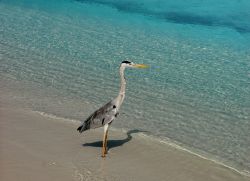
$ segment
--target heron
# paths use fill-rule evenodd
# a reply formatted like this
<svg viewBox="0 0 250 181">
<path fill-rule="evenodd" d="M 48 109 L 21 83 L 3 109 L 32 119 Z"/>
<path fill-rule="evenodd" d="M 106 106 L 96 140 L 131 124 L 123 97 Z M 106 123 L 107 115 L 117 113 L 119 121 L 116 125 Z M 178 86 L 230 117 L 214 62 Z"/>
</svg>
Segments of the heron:
<svg viewBox="0 0 250 181">
<path fill-rule="evenodd" d="M 124 74 L 125 69 L 128 68 L 147 68 L 148 66 L 149 65 L 142 64 L 138 64 L 125 60 L 127 61 L 123 61 L 120 65 L 119 71 L 120 75 L 120 88 L 118 96 L 114 99 L 104 105 L 94 112 L 84 121 L 82 123 L 78 128 L 77 130 L 81 133 L 87 130 L 102 127 L 104 127 L 104 132 L 102 144 L 102 157 L 105 157 L 107 153 L 107 143 L 108 133 L 109 127 L 115 118 L 119 115 L 119 111 L 123 102 L 125 97 L 126 85 L 126 80 Z"/>
</svg>

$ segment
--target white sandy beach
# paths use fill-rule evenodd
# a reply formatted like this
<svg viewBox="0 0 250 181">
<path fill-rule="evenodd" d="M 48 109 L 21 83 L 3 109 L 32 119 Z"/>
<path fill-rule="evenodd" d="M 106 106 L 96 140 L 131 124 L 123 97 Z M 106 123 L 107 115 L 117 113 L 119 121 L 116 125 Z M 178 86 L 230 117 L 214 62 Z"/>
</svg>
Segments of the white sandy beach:
<svg viewBox="0 0 250 181">
<path fill-rule="evenodd" d="M 63 181 L 76 180 L 117 180 L 121 181 L 132 180 L 137 180 L 150 181 L 154 180 L 189 181 L 245 181 L 250 180 L 250 178 L 223 166 L 162 143 L 139 136 L 138 137 L 139 130 L 131 130 L 126 134 L 122 132 L 114 131 L 110 131 L 109 142 L 109 153 L 106 158 L 101 158 L 101 147 L 102 129 L 93 130 L 80 135 L 76 130 L 78 123 L 58 118 L 44 116 L 36 112 L 6 102 L 6 99 L 1 98 L 1 116 L 0 118 L 1 140 L 0 170 L 1 180 L 6 181 L 11 181 L 18 180 L 22 181 L 35 180 L 59 180 Z"/>
</svg>

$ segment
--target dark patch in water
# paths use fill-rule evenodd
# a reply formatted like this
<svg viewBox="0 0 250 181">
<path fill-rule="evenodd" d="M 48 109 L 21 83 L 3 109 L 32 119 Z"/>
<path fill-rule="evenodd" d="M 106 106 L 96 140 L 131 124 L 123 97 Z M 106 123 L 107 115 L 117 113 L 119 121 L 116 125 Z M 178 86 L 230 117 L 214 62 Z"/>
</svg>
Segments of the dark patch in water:
<svg viewBox="0 0 250 181">
<path fill-rule="evenodd" d="M 185 24 L 200 25 L 204 26 L 225 27 L 230 28 L 240 33 L 250 33 L 250 26 L 246 25 L 237 24 L 233 22 L 230 22 L 226 20 L 220 19 L 218 17 L 206 16 L 199 15 L 185 12 L 160 12 L 152 10 L 146 8 L 143 3 L 139 3 L 130 1 L 131 2 L 125 1 L 120 1 L 88 0 L 74 0 L 82 3 L 95 4 L 107 6 L 108 6 L 122 12 L 129 13 L 137 14 L 149 17 L 151 17 L 178 24 Z"/>
<path fill-rule="evenodd" d="M 161 15 L 160 13 L 158 17 L 168 21 L 171 22 L 181 24 L 192 24 L 196 25 L 213 26 L 215 22 L 215 20 L 211 17 L 205 17 L 188 13 L 170 12 L 166 13 L 162 13 Z"/>
</svg>

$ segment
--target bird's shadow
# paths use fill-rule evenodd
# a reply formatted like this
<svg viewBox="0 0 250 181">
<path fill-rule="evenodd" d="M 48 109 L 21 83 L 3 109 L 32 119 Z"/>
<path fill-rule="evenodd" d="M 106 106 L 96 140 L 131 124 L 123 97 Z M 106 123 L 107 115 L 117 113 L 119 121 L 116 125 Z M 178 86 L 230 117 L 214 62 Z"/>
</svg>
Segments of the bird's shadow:
<svg viewBox="0 0 250 181">
<path fill-rule="evenodd" d="M 113 140 L 108 140 L 107 146 L 109 150 L 110 149 L 121 146 L 128 142 L 132 140 L 132 134 L 146 132 L 148 131 L 145 131 L 136 129 L 132 130 L 131 130 L 126 133 L 127 137 L 123 139 Z M 82 144 L 83 147 L 87 146 L 94 147 L 102 147 L 102 141 L 95 141 L 97 142 L 86 143 Z"/>
</svg>

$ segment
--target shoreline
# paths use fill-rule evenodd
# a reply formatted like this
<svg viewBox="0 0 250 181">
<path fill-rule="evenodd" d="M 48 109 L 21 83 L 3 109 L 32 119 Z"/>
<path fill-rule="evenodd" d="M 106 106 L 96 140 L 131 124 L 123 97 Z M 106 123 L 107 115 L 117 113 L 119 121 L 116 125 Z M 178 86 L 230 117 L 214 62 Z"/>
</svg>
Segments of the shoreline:
<svg viewBox="0 0 250 181">
<path fill-rule="evenodd" d="M 141 132 L 137 134 L 134 136 L 140 138 L 138 139 L 143 139 L 150 140 L 154 142 L 163 144 L 164 145 L 172 147 L 175 149 L 186 152 L 193 155 L 203 159 L 206 160 L 214 162 L 214 163 L 222 166 L 227 168 L 244 176 L 246 176 L 250 178 L 250 172 L 246 170 L 247 171 L 241 171 L 238 169 L 232 166 L 226 164 L 218 160 L 211 158 L 205 156 L 205 153 L 203 154 L 198 153 L 182 146 L 172 140 L 171 140 L 168 138 L 163 139 L 157 138 L 158 137 L 152 135 L 148 135 L 143 132 Z M 71 122 L 71 123 L 76 125 L 76 126 L 80 125 L 81 121 L 72 119 L 65 118 L 43 112 L 37 111 L 31 111 L 47 118 L 58 120 L 61 122 Z M 111 131 L 116 132 L 122 131 L 125 135 L 128 130 L 117 128 L 111 126 L 110 129 Z M 92 131 L 94 130 L 89 130 Z"/>
<path fill-rule="evenodd" d="M 42 114 L 31 110 L 18 107 L 1 102 L 1 145 L 3 146 L 1 150 L 1 176 L 6 180 L 25 180 L 35 178 L 39 180 L 53 179 L 70 180 L 150 180 L 154 179 L 159 180 L 173 179 L 178 180 L 209 180 L 232 181 L 236 180 L 249 181 L 250 177 L 245 176 L 229 168 L 210 160 L 200 157 L 189 152 L 155 140 L 149 139 L 141 134 L 140 130 L 131 130 L 126 133 L 112 129 L 110 130 L 109 149 L 109 153 L 105 159 L 100 158 L 101 148 L 100 149 L 103 130 L 99 129 L 93 130 L 80 135 L 75 130 L 79 122 L 54 116 Z"/>
<path fill-rule="evenodd" d="M 211 161 L 215 163 L 216 164 L 220 165 L 229 169 L 242 175 L 246 176 L 250 178 L 250 172 L 246 170 L 242 171 L 232 166 L 226 164 L 221 161 L 211 158 L 210 158 L 207 156 L 204 155 L 208 153 L 200 153 L 190 150 L 192 149 L 185 148 L 185 147 L 178 144 L 171 140 L 172 141 L 163 140 L 158 138 L 151 135 L 144 135 L 142 132 L 143 136 L 144 136 L 151 140 L 159 142 L 167 145 L 168 146 L 175 148 L 181 151 L 183 151 L 198 157 L 208 161 Z"/>
</svg>

